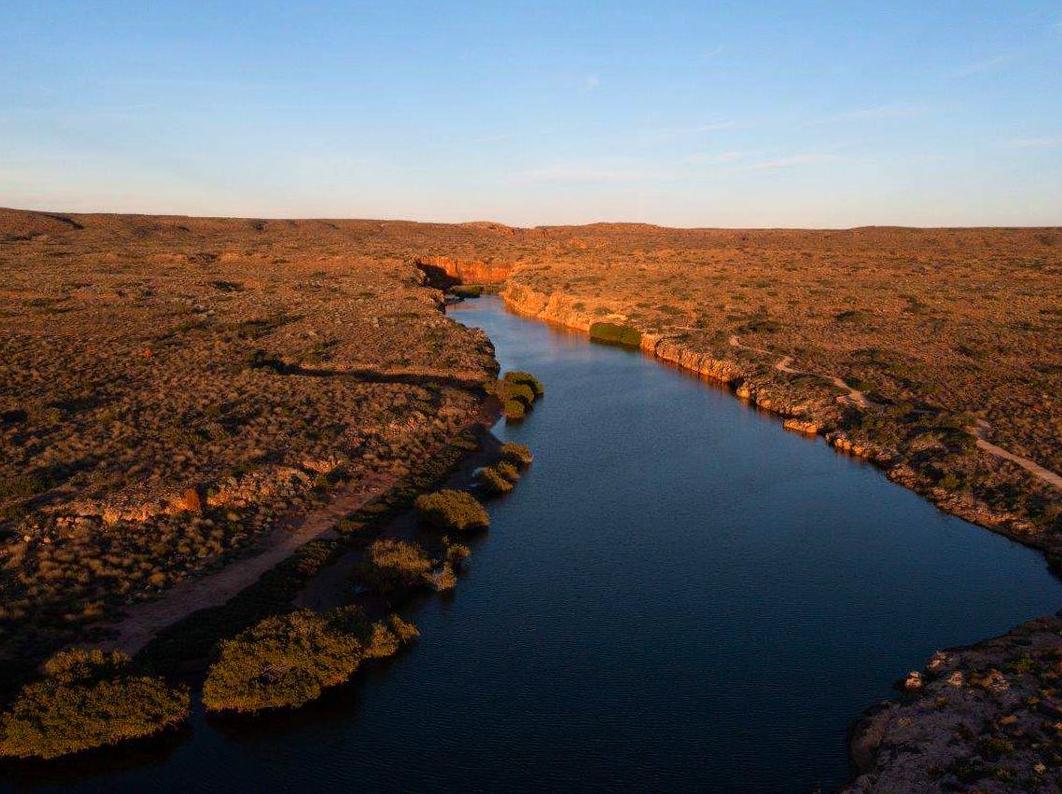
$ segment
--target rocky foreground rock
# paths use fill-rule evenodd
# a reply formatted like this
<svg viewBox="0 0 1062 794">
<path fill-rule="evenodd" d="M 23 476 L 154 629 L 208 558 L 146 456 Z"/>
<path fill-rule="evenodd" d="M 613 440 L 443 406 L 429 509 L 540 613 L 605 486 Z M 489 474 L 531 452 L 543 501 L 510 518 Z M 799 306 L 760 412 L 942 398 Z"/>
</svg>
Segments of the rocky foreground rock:
<svg viewBox="0 0 1062 794">
<path fill-rule="evenodd" d="M 922 671 L 912 671 L 905 679 L 902 699 L 877 707 L 856 726 L 851 743 L 852 760 L 861 774 L 847 792 L 1059 792 L 1062 779 L 1062 617 L 1052 616 L 1029 621 L 1006 634 L 971 646 L 935 653 Z"/>
</svg>

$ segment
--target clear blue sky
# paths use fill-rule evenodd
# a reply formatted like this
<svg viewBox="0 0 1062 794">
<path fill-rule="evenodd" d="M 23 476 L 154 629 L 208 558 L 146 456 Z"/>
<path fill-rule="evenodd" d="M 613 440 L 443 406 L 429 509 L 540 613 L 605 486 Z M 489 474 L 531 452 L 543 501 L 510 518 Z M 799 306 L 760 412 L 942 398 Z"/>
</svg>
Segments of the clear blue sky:
<svg viewBox="0 0 1062 794">
<path fill-rule="evenodd" d="M 0 0 L 0 205 L 74 211 L 129 211 L 283 217 L 370 217 L 454 221 L 488 218 L 521 225 L 631 219 L 680 226 L 1062 225 L 1062 1 L 837 2 L 370 2 L 71 2 Z"/>
</svg>

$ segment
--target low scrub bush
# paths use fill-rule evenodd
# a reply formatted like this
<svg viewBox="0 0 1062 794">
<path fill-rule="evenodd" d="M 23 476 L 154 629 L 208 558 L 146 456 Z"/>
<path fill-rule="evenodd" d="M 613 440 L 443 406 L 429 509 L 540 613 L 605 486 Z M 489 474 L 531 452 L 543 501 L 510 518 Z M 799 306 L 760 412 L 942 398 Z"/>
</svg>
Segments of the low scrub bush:
<svg viewBox="0 0 1062 794">
<path fill-rule="evenodd" d="M 450 288 L 451 294 L 463 298 L 478 298 L 484 293 L 484 287 L 477 285 L 456 285 Z"/>
<path fill-rule="evenodd" d="M 634 347 L 640 347 L 642 335 L 638 330 L 629 326 L 600 321 L 593 323 L 590 327 L 590 336 L 593 341 L 609 344 Z"/>
<path fill-rule="evenodd" d="M 45 663 L 43 680 L 26 685 L 0 719 L 0 756 L 49 759 L 152 735 L 184 721 L 189 713 L 189 696 L 186 689 L 169 687 L 163 679 L 134 674 L 127 655 L 117 652 L 107 654 L 99 650 L 72 649 L 58 653 Z"/>
<path fill-rule="evenodd" d="M 528 386 L 533 392 L 535 398 L 540 397 L 544 395 L 544 387 L 540 380 L 529 372 L 518 370 L 515 370 L 504 373 L 503 380 L 510 383 Z"/>
<path fill-rule="evenodd" d="M 495 494 L 504 494 L 510 492 L 514 486 L 514 482 L 503 475 L 496 466 L 491 466 L 480 469 L 477 473 L 477 479 L 480 484 L 488 493 Z"/>
<path fill-rule="evenodd" d="M 320 614 L 306 609 L 267 618 L 232 639 L 222 643 L 218 661 L 210 668 L 203 690 L 203 703 L 212 711 L 254 712 L 266 709 L 298 707 L 319 697 L 325 689 L 346 682 L 358 668 L 362 660 L 389 656 L 419 635 L 415 626 L 394 615 L 374 623 L 369 622 L 360 608 L 348 605 Z"/>
<path fill-rule="evenodd" d="M 489 524 L 489 517 L 484 507 L 472 496 L 466 492 L 447 489 L 419 496 L 415 502 L 415 508 L 422 519 L 433 526 L 448 531 L 468 531 L 487 528 Z"/>
<path fill-rule="evenodd" d="M 512 442 L 507 442 L 501 446 L 499 452 L 503 460 L 511 462 L 515 464 L 525 466 L 530 464 L 533 460 L 533 455 L 529 447 L 520 443 Z"/>
<path fill-rule="evenodd" d="M 383 538 L 375 541 L 369 546 L 366 563 L 361 571 L 362 577 L 369 585 L 382 592 L 411 589 L 430 584 L 434 562 L 419 545 L 401 540 L 388 538 Z"/>
<path fill-rule="evenodd" d="M 518 400 L 513 399 L 504 401 L 503 412 L 506 419 L 510 421 L 517 421 L 525 418 L 527 409 L 525 404 Z"/>
</svg>

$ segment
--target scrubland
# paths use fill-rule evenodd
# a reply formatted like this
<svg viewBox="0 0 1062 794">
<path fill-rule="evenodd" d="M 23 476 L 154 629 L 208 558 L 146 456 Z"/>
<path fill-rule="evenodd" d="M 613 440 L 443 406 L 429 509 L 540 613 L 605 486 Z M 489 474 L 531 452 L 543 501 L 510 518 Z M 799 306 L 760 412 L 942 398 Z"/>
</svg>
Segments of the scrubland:
<svg viewBox="0 0 1062 794">
<path fill-rule="evenodd" d="M 489 339 L 445 318 L 441 287 L 488 285 L 516 310 L 585 331 L 598 341 L 631 346 L 722 383 L 798 432 L 823 435 L 836 449 L 872 460 L 890 476 L 952 512 L 1042 549 L 1057 568 L 1062 559 L 1062 229 L 675 230 L 631 223 L 518 229 L 490 223 L 452 225 L 367 221 L 303 221 L 55 214 L 0 209 L 0 660 L 10 666 L 41 661 L 68 643 L 104 640 L 137 602 L 166 598 L 178 583 L 224 570 L 357 485 L 367 502 L 235 598 L 176 623 L 143 651 L 147 660 L 200 659 L 213 648 L 217 709 L 294 705 L 347 678 L 376 642 L 340 614 L 291 613 L 292 598 L 382 511 L 409 506 L 462 451 L 461 437 L 491 401 L 514 421 L 525 416 L 543 388 L 524 372 L 500 380 Z M 421 588 L 449 589 L 468 548 L 438 534 L 485 523 L 465 495 L 420 504 L 434 539 L 364 538 L 363 585 L 390 598 Z M 1033 725 L 1046 702 L 1057 711 L 1058 639 L 1035 625 L 1037 655 L 1014 654 L 1029 632 L 998 640 L 992 661 L 963 650 L 947 657 L 951 672 L 973 668 L 972 697 L 992 696 L 994 726 Z M 78 748 L 64 735 L 36 736 L 27 708 L 67 708 L 70 687 L 95 687 L 106 698 L 131 682 L 163 707 L 150 726 L 117 712 L 114 737 L 143 735 L 184 718 L 186 696 L 163 681 L 115 671 L 60 682 L 46 672 L 8 710 L 8 755 L 59 753 Z M 1057 751 L 993 728 L 982 743 L 927 771 L 959 785 L 1039 785 L 1038 764 L 1058 765 Z M 861 786 L 894 774 L 892 747 L 940 739 L 932 715 L 952 708 L 947 680 L 927 671 L 925 691 L 901 730 L 868 743 Z M 525 447 L 509 444 L 478 474 L 481 491 L 505 493 L 532 457 Z M 1014 719 L 999 677 L 1038 702 Z M 316 637 L 326 652 L 320 660 L 291 652 Z M 280 664 L 275 687 L 257 691 L 260 671 Z"/>
<path fill-rule="evenodd" d="M 520 250 L 503 294 L 514 309 L 586 331 L 593 339 L 636 347 L 730 385 L 740 396 L 787 419 L 791 429 L 825 435 L 838 449 L 875 460 L 895 480 L 923 493 L 943 508 L 1043 549 L 1056 565 L 1062 560 L 1062 500 L 1057 477 L 1062 467 L 1062 229 L 907 229 L 880 227 L 832 231 L 770 230 L 675 230 L 635 224 L 536 229 L 545 239 L 536 251 Z M 977 436 L 1043 470 L 1038 474 L 985 448 Z"/>
<path fill-rule="evenodd" d="M 222 567 L 279 528 L 291 525 L 347 483 L 391 483 L 470 424 L 483 402 L 482 385 L 497 372 L 489 340 L 444 317 L 439 293 L 422 287 L 423 275 L 409 262 L 409 245 L 427 231 L 414 224 L 275 222 L 122 216 L 60 216 L 0 210 L 0 563 L 0 655 L 38 659 L 68 641 L 97 635 L 131 603 L 157 597 L 182 579 Z"/>
</svg>

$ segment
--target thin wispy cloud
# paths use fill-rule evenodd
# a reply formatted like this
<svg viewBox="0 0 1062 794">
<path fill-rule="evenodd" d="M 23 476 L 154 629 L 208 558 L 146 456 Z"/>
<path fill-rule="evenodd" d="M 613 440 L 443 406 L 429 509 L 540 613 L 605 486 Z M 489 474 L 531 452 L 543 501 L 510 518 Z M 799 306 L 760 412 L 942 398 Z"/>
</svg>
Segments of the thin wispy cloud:
<svg viewBox="0 0 1062 794">
<path fill-rule="evenodd" d="M 1048 148 L 1062 146 L 1062 136 L 1046 136 L 1044 137 L 1021 138 L 1008 141 L 1007 145 L 1011 148 L 1017 148 L 1021 149 L 1030 148 Z"/>
<path fill-rule="evenodd" d="M 541 168 L 519 171 L 509 175 L 512 181 L 528 184 L 569 183 L 578 183 L 583 184 L 637 182 L 670 178 L 668 174 L 661 170 L 636 166 L 599 166 L 587 164 L 558 164 Z"/>
<path fill-rule="evenodd" d="M 688 162 L 700 164 L 724 164 L 736 162 L 742 159 L 745 155 L 741 152 L 734 151 L 724 152 L 711 154 L 707 153 L 699 153 L 691 155 L 687 158 Z"/>
<path fill-rule="evenodd" d="M 653 134 L 664 136 L 676 136 L 708 133 L 737 128 L 738 126 L 737 122 L 732 120 L 719 120 L 686 127 L 674 127 L 660 128 L 652 130 Z"/>
<path fill-rule="evenodd" d="M 595 75 L 589 75 L 584 78 L 583 86 L 585 91 L 592 91 L 597 89 L 601 84 L 600 76 Z"/>
<path fill-rule="evenodd" d="M 827 154 L 798 154 L 790 156 L 762 161 L 745 166 L 749 170 L 774 170 L 835 161 L 842 159 L 838 156 Z"/>
<path fill-rule="evenodd" d="M 996 71 L 1013 59 L 1013 56 L 1007 55 L 997 55 L 967 64 L 959 68 L 954 72 L 954 76 L 960 77 L 964 77 L 988 73 Z"/>
<path fill-rule="evenodd" d="M 909 118 L 921 116 L 931 112 L 930 108 L 924 105 L 906 104 L 888 104 L 853 110 L 836 114 L 807 122 L 811 125 L 816 125 L 850 121 L 880 120 Z"/>
<path fill-rule="evenodd" d="M 515 136 L 511 133 L 499 133 L 480 137 L 473 140 L 474 143 L 481 144 L 485 144 L 503 142 L 512 140 Z"/>
</svg>

